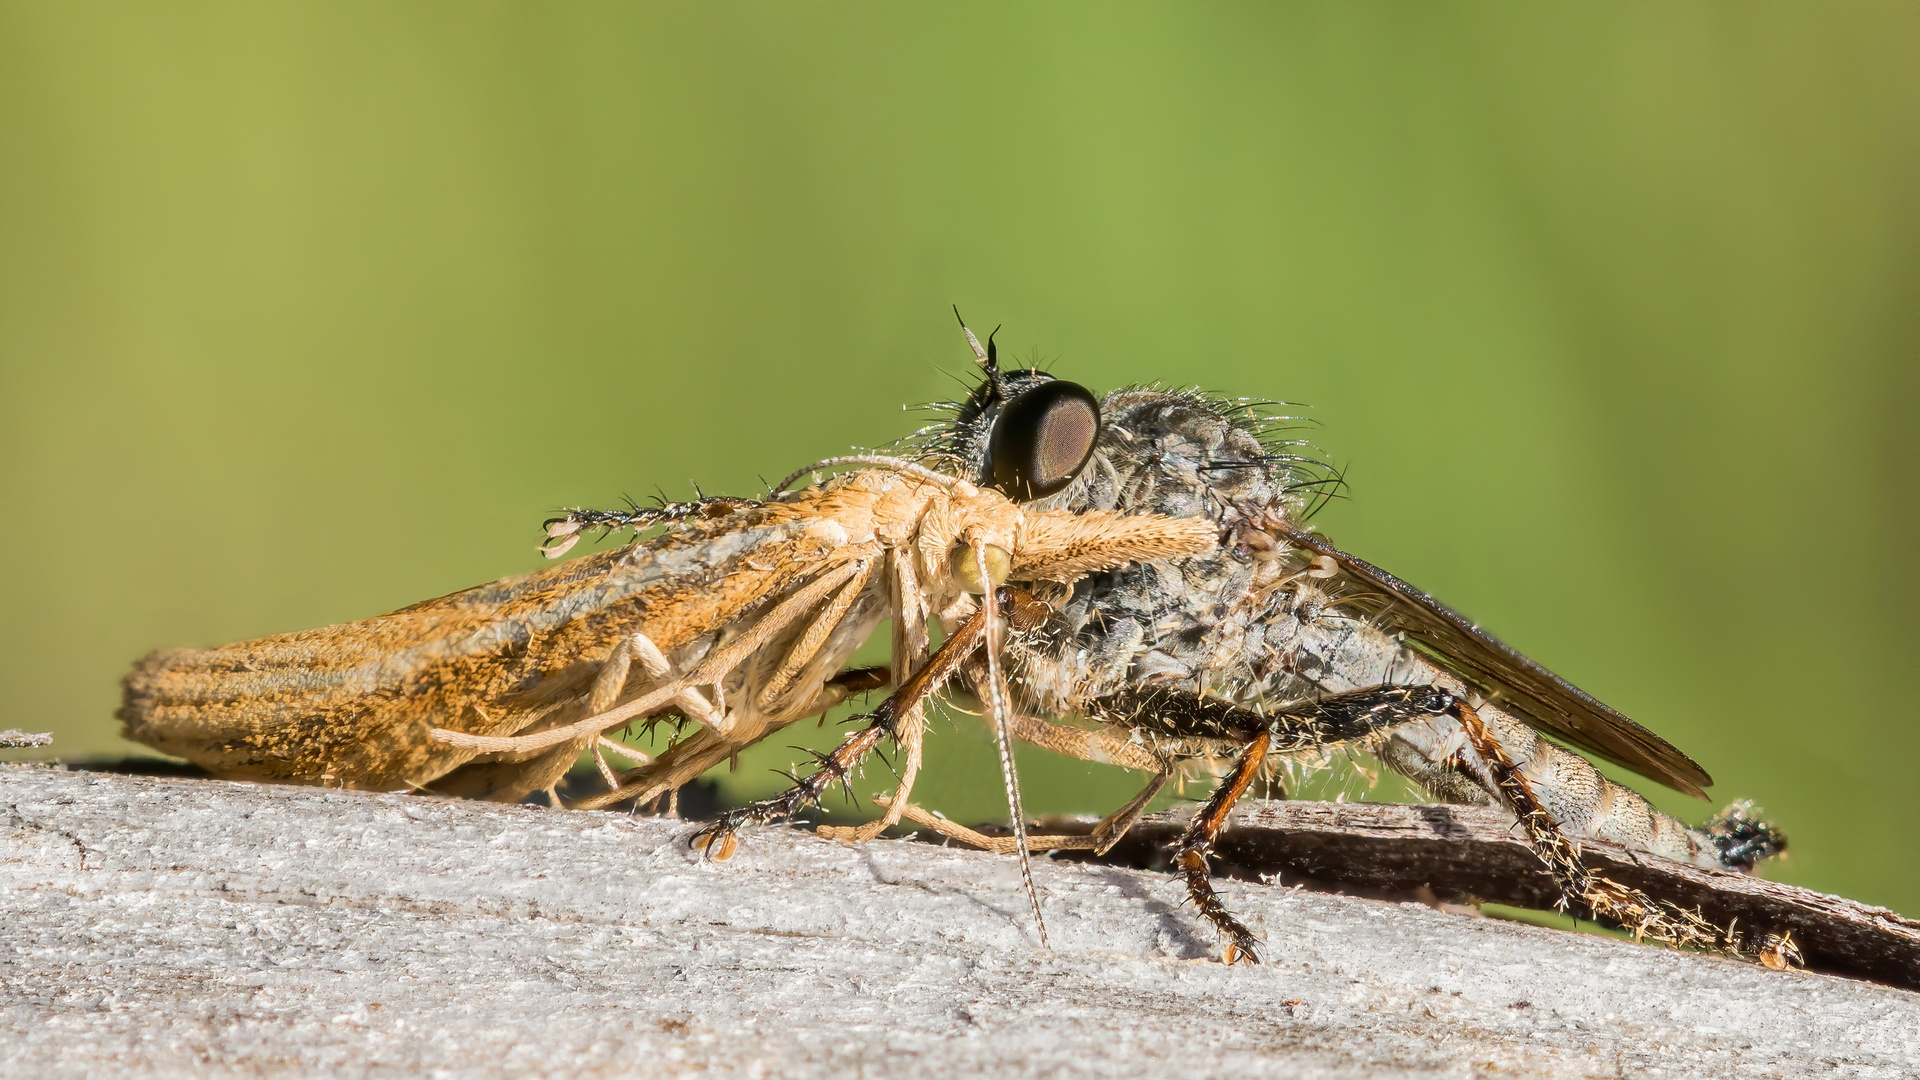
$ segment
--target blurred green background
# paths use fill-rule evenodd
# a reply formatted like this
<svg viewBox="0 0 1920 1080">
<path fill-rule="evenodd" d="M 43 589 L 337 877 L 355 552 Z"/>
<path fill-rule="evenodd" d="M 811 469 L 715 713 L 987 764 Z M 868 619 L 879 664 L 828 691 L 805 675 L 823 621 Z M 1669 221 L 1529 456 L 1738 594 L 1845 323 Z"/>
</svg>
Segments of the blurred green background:
<svg viewBox="0 0 1920 1080">
<path fill-rule="evenodd" d="M 1920 647 L 1920 439 L 1920 7 L 1880 5 L 902 5 L 509 6 L 465 3 L 0 6 L 0 497 L 11 523 L 0 535 L 0 726 L 54 731 L 67 757 L 125 752 L 110 715 L 124 666 L 153 646 L 214 643 L 366 616 L 536 565 L 537 524 L 556 506 L 703 488 L 748 495 L 801 462 L 897 437 L 922 422 L 900 406 L 952 395 L 968 364 L 947 305 L 1096 390 L 1150 379 L 1308 404 L 1352 491 L 1318 520 L 1339 543 L 1421 584 L 1692 753 L 1720 779 L 1716 798 L 1754 797 L 1795 841 L 1776 876 L 1920 914 L 1920 734 L 1912 684 Z M 940 725 L 923 801 L 964 819 L 1004 813 L 984 734 Z M 1030 811 L 1107 810 L 1135 788 L 1135 777 L 1035 754 L 1025 760 Z M 793 754 L 779 737 L 724 781 L 732 798 L 770 789 Z M 1660 804 L 1697 820 L 1712 808 L 1668 793 Z"/>
</svg>

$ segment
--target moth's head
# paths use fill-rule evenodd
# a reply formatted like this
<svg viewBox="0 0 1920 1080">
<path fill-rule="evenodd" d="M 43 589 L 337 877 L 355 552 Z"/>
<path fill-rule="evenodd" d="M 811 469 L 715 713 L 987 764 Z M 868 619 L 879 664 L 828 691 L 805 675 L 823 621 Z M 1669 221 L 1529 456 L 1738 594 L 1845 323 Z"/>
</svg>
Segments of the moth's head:
<svg viewBox="0 0 1920 1080">
<path fill-rule="evenodd" d="M 1088 389 L 1036 369 L 1000 370 L 992 333 L 983 348 L 962 320 L 961 327 L 983 370 L 983 379 L 956 411 L 948 449 L 958 457 L 964 474 L 1020 503 L 1052 496 L 1069 486 L 1090 461 L 1102 427 L 1099 402 Z"/>
</svg>

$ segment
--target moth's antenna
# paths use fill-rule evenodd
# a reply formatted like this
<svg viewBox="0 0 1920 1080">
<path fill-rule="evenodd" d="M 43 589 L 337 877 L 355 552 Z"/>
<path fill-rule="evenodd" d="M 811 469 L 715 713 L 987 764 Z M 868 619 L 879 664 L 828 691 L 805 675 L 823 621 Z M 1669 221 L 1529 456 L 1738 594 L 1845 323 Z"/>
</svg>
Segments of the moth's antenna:
<svg viewBox="0 0 1920 1080">
<path fill-rule="evenodd" d="M 989 713 L 992 719 L 1012 822 L 1013 836 L 1024 886 L 1035 916 L 1039 940 L 1042 948 L 1050 948 L 1042 910 L 1031 872 L 1030 857 L 1023 810 L 1011 745 L 1011 717 L 999 659 L 1003 633 L 995 586 L 989 569 L 984 543 L 974 543 L 972 549 L 980 580 L 987 585 L 982 601 L 986 617 Z"/>
<path fill-rule="evenodd" d="M 984 349 L 974 334 L 968 327 L 955 304 L 953 309 L 967 341 L 975 355 L 976 359 L 987 375 L 992 388 L 992 398 L 997 401 L 1005 401 L 1004 382 L 997 364 L 997 350 L 993 339 L 1000 327 L 996 326 L 990 335 Z"/>
</svg>

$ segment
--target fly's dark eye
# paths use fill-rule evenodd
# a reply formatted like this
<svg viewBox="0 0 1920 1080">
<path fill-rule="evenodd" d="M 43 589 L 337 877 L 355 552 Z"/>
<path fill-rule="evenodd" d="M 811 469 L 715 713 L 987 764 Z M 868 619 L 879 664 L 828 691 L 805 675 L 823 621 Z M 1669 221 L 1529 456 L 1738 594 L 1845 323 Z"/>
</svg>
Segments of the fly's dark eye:
<svg viewBox="0 0 1920 1080">
<path fill-rule="evenodd" d="M 1006 404 L 994 424 L 988 450 L 989 468 L 993 486 L 1014 500 L 1022 502 L 1047 497 L 1067 487 L 1090 458 L 1099 429 L 1099 407 L 1091 392 L 1071 382 L 1050 381 L 1029 389 Z"/>
</svg>

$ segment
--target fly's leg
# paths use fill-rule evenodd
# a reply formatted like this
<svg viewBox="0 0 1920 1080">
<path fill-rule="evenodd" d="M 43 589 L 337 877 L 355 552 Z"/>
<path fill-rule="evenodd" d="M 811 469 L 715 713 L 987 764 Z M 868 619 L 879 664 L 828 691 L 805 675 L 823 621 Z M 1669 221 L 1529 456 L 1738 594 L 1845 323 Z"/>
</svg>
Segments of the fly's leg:
<svg viewBox="0 0 1920 1080">
<path fill-rule="evenodd" d="M 1269 754 L 1285 754 L 1365 738 L 1408 723 L 1452 714 L 1460 702 L 1451 690 L 1433 685 L 1386 685 L 1342 693 L 1268 713 L 1187 692 L 1161 688 L 1095 700 L 1089 713 L 1109 723 L 1177 738 L 1215 739 L 1240 743 L 1244 748 L 1232 772 L 1192 820 L 1176 851 L 1176 864 L 1198 909 L 1229 939 L 1224 960 L 1258 962 L 1256 944 L 1250 931 L 1229 912 L 1211 887 L 1207 857 L 1234 804 L 1241 798 Z"/>
<path fill-rule="evenodd" d="M 723 815 L 719 821 L 695 834 L 689 844 L 707 852 L 712 859 L 725 860 L 737 850 L 737 829 L 749 824 L 766 824 L 790 819 L 815 802 L 824 791 L 835 782 L 846 783 L 852 772 L 884 737 L 893 735 L 896 715 L 883 704 L 868 726 L 850 736 L 831 753 L 820 757 L 821 768 L 803 779 L 781 796 L 755 803 Z"/>
<path fill-rule="evenodd" d="M 1243 750 L 1233 769 L 1189 824 L 1175 853 L 1175 864 L 1185 880 L 1189 896 L 1199 910 L 1228 940 L 1222 959 L 1229 965 L 1243 960 L 1249 963 L 1258 963 L 1257 941 L 1251 931 L 1230 912 L 1212 887 L 1207 857 L 1235 804 L 1253 782 L 1273 743 L 1271 735 L 1263 732 L 1254 737 Z"/>
<path fill-rule="evenodd" d="M 1485 766 L 1492 787 L 1522 825 L 1531 848 L 1545 864 L 1562 892 L 1562 907 L 1578 905 L 1600 920 L 1622 926 L 1636 937 L 1674 945 L 1747 954 L 1755 952 L 1770 966 L 1784 966 L 1797 952 L 1789 939 L 1771 938 L 1747 947 L 1729 930 L 1706 921 L 1700 915 L 1593 873 L 1581 861 L 1578 846 L 1560 830 L 1552 815 L 1541 804 L 1525 774 L 1490 733 L 1475 709 L 1459 701 L 1453 710 L 1474 752 Z"/>
<path fill-rule="evenodd" d="M 852 772 L 883 738 L 897 734 L 900 717 L 914 713 L 954 676 L 964 661 L 987 639 L 988 615 L 984 605 L 948 638 L 921 669 L 908 676 L 874 712 L 867 727 L 848 736 L 832 753 L 820 757 L 821 767 L 780 796 L 731 811 L 692 837 L 691 844 L 708 852 L 713 859 L 729 858 L 737 847 L 737 831 L 745 825 L 770 823 L 790 819 L 815 802 L 831 783 L 846 782 Z M 1006 603 L 1013 603 L 1014 589 L 1002 589 Z"/>
<path fill-rule="evenodd" d="M 1643 797 L 1603 776 L 1584 758 L 1551 744 L 1523 723 L 1485 704 L 1475 710 L 1486 731 L 1523 773 L 1536 801 L 1549 813 L 1562 833 L 1577 839 L 1597 838 L 1629 849 L 1712 869 L 1751 872 L 1759 861 L 1785 850 L 1786 838 L 1776 829 L 1752 815 L 1751 805 L 1737 802 L 1698 829 L 1653 808 Z M 1469 743 L 1463 726 L 1451 718 L 1401 729 L 1377 749 L 1380 760 L 1446 803 L 1504 806 L 1483 769 L 1476 771 L 1479 758 L 1461 753 Z"/>
</svg>

